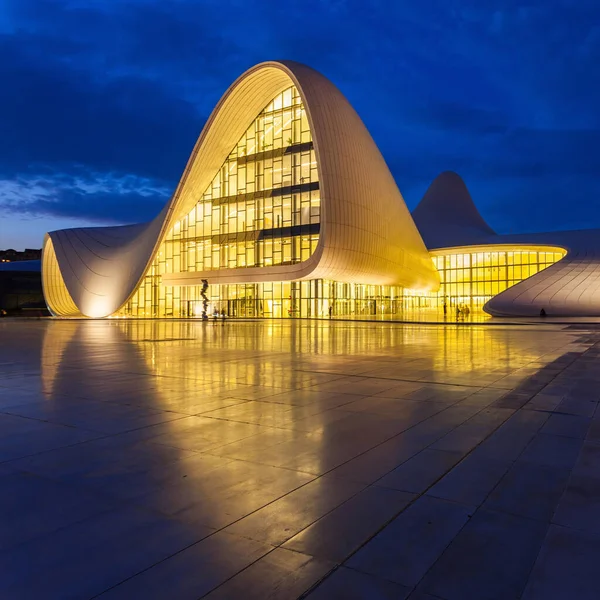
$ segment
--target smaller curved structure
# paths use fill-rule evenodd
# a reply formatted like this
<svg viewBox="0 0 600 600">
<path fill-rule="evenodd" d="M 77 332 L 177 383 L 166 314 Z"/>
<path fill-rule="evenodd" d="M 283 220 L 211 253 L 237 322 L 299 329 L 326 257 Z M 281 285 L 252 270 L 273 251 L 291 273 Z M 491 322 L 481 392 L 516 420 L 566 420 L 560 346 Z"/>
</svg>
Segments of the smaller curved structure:
<svg viewBox="0 0 600 600">
<path fill-rule="evenodd" d="M 77 228 L 57 231 L 46 234 L 43 247 L 42 264 L 42 279 L 46 301 L 51 312 L 56 316 L 86 316 L 94 318 L 109 316 L 117 311 L 126 301 L 135 286 L 145 273 L 147 260 L 151 255 L 165 218 L 167 210 L 163 210 L 151 223 L 137 225 L 105 227 Z"/>
<path fill-rule="evenodd" d="M 525 239 L 530 243 L 544 244 L 549 242 L 566 250 L 566 255 L 557 263 L 511 287 L 489 300 L 484 307 L 485 311 L 494 316 L 539 316 L 543 308 L 547 316 L 574 317 L 600 316 L 600 230 L 585 230 L 501 236 L 503 243 L 516 244 Z"/>
<path fill-rule="evenodd" d="M 430 185 L 420 202 L 412 213 L 412 217 L 428 248 L 437 247 L 447 247 L 478 244 L 483 242 L 491 236 L 496 235 L 494 231 L 485 221 L 478 211 L 466 185 L 459 175 L 451 171 L 446 171 L 437 176 Z"/>
</svg>

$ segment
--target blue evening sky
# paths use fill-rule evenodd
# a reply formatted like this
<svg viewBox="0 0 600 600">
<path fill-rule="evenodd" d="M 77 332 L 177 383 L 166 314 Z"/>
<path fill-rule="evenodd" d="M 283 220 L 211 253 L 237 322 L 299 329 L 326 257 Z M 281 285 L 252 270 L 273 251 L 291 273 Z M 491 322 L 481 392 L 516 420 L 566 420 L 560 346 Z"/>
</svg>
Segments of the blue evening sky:
<svg viewBox="0 0 600 600">
<path fill-rule="evenodd" d="M 333 0 L 329 1 L 207 0 L 1 0 L 0 5 L 0 248 L 41 247 L 44 231 L 80 225 L 141 222 L 153 218 L 172 193 L 203 124 L 228 85 L 246 69 L 263 60 L 286 58 L 303 62 L 322 72 L 340 88 L 361 116 L 381 150 L 410 209 L 416 205 L 433 178 L 442 170 L 456 170 L 465 180 L 485 219 L 500 232 L 600 227 L 600 3 L 596 0 L 469 1 L 451 0 Z"/>
</svg>

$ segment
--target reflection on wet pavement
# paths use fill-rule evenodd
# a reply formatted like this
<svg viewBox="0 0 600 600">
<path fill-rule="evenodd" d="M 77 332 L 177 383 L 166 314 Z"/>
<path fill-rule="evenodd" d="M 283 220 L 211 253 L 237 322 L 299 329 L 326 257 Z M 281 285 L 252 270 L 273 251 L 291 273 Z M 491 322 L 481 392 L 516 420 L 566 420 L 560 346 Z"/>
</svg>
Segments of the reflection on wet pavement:
<svg viewBox="0 0 600 600">
<path fill-rule="evenodd" d="M 464 600 L 470 598 L 564 598 L 600 596 L 594 565 L 600 558 L 600 492 L 599 335 L 594 330 L 555 325 L 471 326 L 302 321 L 206 323 L 179 321 L 1 321 L 0 328 L 0 479 L 1 483 L 0 594 L 2 598 L 298 598 L 395 598 Z"/>
</svg>

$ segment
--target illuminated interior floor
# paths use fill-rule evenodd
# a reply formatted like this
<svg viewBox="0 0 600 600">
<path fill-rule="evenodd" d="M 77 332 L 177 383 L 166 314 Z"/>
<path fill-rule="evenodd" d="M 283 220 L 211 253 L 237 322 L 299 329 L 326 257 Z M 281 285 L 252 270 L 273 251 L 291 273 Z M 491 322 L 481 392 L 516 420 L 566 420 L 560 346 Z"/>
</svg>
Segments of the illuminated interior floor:
<svg viewBox="0 0 600 600">
<path fill-rule="evenodd" d="M 482 323 L 492 319 L 491 315 L 487 314 L 481 309 L 476 309 L 471 311 L 467 314 L 463 311 L 458 315 L 454 307 L 448 307 L 445 316 L 443 309 L 433 308 L 412 308 L 406 309 L 401 312 L 394 314 L 362 315 L 346 315 L 333 318 L 343 320 L 352 320 L 400 322 L 421 322 L 444 323 Z"/>
<path fill-rule="evenodd" d="M 21 321 L 0 319 L 0 503 L 2 516 L 0 598 L 25 598 L 295 598 L 308 591 L 310 600 L 338 598 L 600 598 L 597 564 L 600 560 L 600 416 L 597 407 L 600 396 L 600 328 L 551 325 L 451 327 L 327 321 L 270 321 L 211 323 L 184 321 Z"/>
</svg>

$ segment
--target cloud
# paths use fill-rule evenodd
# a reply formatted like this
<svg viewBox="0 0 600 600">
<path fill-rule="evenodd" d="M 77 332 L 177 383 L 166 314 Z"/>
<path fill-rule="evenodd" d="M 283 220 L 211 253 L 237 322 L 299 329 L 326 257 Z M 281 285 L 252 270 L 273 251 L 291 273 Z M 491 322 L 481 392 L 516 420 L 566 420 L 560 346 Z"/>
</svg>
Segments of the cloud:
<svg viewBox="0 0 600 600">
<path fill-rule="evenodd" d="M 86 172 L 83 168 L 72 167 L 76 175 L 61 173 L 43 173 L 19 177 L 15 179 L 0 179 L 0 207 L 5 218 L 8 213 L 27 216 L 81 218 L 87 222 L 116 223 L 131 223 L 149 221 L 160 211 L 170 196 L 170 189 L 156 184 L 153 180 L 132 176 L 116 176 L 111 173 Z"/>
</svg>

